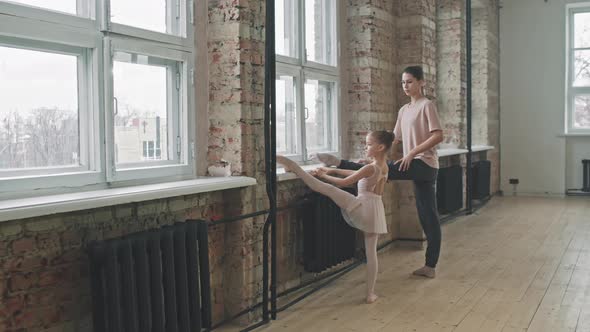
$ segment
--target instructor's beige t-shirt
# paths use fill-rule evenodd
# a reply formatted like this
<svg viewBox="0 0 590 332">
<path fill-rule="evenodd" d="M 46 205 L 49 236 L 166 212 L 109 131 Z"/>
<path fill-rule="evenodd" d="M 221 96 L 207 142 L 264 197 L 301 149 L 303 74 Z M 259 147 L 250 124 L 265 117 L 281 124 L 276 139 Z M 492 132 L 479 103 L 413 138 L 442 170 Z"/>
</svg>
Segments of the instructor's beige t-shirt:
<svg viewBox="0 0 590 332">
<path fill-rule="evenodd" d="M 400 109 L 395 127 L 393 132 L 396 138 L 402 141 L 403 149 L 403 154 L 405 155 L 429 138 L 431 132 L 438 130 L 442 130 L 438 116 L 436 106 L 433 102 L 426 98 L 422 98 L 413 105 L 407 104 Z M 439 168 L 438 157 L 435 147 L 416 155 L 415 159 L 421 159 L 429 166 L 435 168 Z"/>
</svg>

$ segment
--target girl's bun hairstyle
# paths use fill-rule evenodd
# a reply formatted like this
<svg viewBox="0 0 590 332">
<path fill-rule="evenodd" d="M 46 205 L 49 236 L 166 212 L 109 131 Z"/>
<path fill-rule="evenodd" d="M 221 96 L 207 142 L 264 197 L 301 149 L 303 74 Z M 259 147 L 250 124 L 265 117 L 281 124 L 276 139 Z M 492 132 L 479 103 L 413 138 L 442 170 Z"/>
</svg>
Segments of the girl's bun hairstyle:
<svg viewBox="0 0 590 332">
<path fill-rule="evenodd" d="M 373 131 L 369 134 L 376 139 L 379 144 L 383 144 L 385 146 L 386 150 L 386 151 L 390 149 L 392 145 L 393 141 L 395 137 L 393 133 L 390 131 L 386 131 L 380 130 L 382 131 Z"/>
</svg>

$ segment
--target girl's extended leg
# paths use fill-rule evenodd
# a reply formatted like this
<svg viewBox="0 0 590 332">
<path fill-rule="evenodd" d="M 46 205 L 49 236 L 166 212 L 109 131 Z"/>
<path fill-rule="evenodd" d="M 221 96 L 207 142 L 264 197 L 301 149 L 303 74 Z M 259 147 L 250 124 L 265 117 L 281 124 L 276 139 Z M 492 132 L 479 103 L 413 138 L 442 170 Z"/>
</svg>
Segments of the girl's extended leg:
<svg viewBox="0 0 590 332">
<path fill-rule="evenodd" d="M 377 250 L 378 234 L 372 233 L 364 233 L 364 237 L 365 247 L 367 262 L 367 292 L 366 303 L 370 304 L 376 301 L 378 297 L 374 291 L 378 271 Z"/>
<path fill-rule="evenodd" d="M 277 156 L 277 163 L 284 165 L 286 169 L 295 173 L 300 178 L 313 190 L 331 198 L 340 208 L 346 209 L 350 204 L 350 202 L 355 200 L 355 196 L 330 184 L 321 181 L 309 174 L 293 161 L 283 156 Z"/>
</svg>

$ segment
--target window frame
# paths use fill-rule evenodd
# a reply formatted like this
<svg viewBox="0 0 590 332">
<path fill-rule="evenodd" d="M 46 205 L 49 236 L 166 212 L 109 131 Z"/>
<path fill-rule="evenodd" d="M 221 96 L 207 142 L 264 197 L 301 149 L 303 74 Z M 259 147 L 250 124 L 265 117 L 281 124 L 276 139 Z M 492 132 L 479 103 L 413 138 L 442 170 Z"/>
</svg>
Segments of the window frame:
<svg viewBox="0 0 590 332">
<path fill-rule="evenodd" d="M 566 134 L 590 134 L 590 128 L 576 128 L 574 125 L 575 101 L 577 96 L 586 95 L 590 96 L 590 85 L 583 87 L 576 87 L 573 85 L 575 60 L 575 51 L 580 50 L 590 50 L 590 47 L 580 48 L 574 48 L 574 15 L 578 13 L 590 13 L 590 2 L 583 3 L 569 4 L 566 7 L 566 90 L 565 88 L 566 101 L 564 119 L 564 130 Z"/>
<path fill-rule="evenodd" d="M 330 126 L 327 131 L 328 149 L 312 150 L 309 152 L 320 152 L 334 154 L 338 154 L 338 138 L 340 118 L 340 111 L 338 113 L 340 96 L 340 82 L 339 78 L 319 72 L 312 72 L 308 71 L 307 73 L 303 73 L 302 83 L 304 87 L 306 80 L 316 80 L 322 82 L 333 83 L 333 88 L 332 95 L 329 101 L 331 104 L 328 106 L 333 110 L 328 115 L 328 125 Z M 305 150 L 308 155 L 308 149 L 306 146 Z M 303 102 L 305 102 L 305 96 L 303 96 Z M 306 135 L 303 141 L 307 141 Z M 305 123 L 305 118 L 301 120 Z"/>
<path fill-rule="evenodd" d="M 111 0 L 96 0 L 100 9 L 100 14 L 99 21 L 101 31 L 113 33 L 153 41 L 157 41 L 168 44 L 169 47 L 184 50 L 191 50 L 194 39 L 194 32 L 192 28 L 194 25 L 194 0 L 166 0 L 173 2 L 175 8 L 180 11 L 179 16 L 180 23 L 179 24 L 181 31 L 174 33 L 164 33 L 114 22 L 111 21 L 110 14 L 111 10 L 110 5 Z"/>
<path fill-rule="evenodd" d="M 189 147 L 194 145 L 194 136 L 192 126 L 193 118 L 188 110 L 194 109 L 191 91 L 193 86 L 188 76 L 192 76 L 191 70 L 193 66 L 191 53 L 170 49 L 156 43 L 140 42 L 114 37 L 106 37 L 104 50 L 105 66 L 104 78 L 105 88 L 104 99 L 106 144 L 107 181 L 111 182 L 160 177 L 176 177 L 192 173 L 194 163 L 192 154 L 189 155 Z M 169 133 L 171 137 L 177 134 L 187 139 L 181 139 L 180 146 L 180 156 L 175 163 L 176 157 L 171 161 L 161 162 L 139 162 L 129 166 L 117 168 L 115 155 L 114 122 L 114 98 L 112 69 L 113 65 L 113 54 L 118 51 L 135 53 L 181 62 L 180 76 L 181 84 L 178 113 L 174 113 L 174 126 L 178 125 L 177 132 Z M 176 144 L 172 142 L 168 144 Z"/>
<path fill-rule="evenodd" d="M 304 101 L 301 91 L 304 89 L 301 87 L 302 83 L 302 71 L 298 68 L 280 63 L 276 62 L 276 68 L 277 76 L 287 76 L 292 77 L 294 82 L 295 104 L 296 106 L 294 110 L 295 116 L 295 121 L 296 129 L 295 129 L 298 133 L 302 132 L 301 113 L 301 107 L 298 106 Z M 297 135 L 296 139 L 294 140 L 296 145 L 300 151 L 293 153 L 289 151 L 277 151 L 283 153 L 288 157 L 300 159 L 303 154 L 301 147 L 303 143 L 301 135 Z"/>
<path fill-rule="evenodd" d="M 93 73 L 91 68 L 87 64 L 92 63 L 92 51 L 85 48 L 41 42 L 33 42 L 29 40 L 20 40 L 19 38 L 5 37 L 0 36 L 0 46 L 14 47 L 18 49 L 35 51 L 52 54 L 60 54 L 72 56 L 76 56 L 78 100 L 78 121 L 80 164 L 79 166 L 52 166 L 36 168 L 8 170 L 0 170 L 1 178 L 10 178 L 40 175 L 53 175 L 57 174 L 90 171 L 95 168 L 94 151 L 95 145 L 90 143 L 93 136 L 91 129 L 91 121 L 94 117 L 91 102 L 93 99 L 91 91 Z M 87 133 L 86 135 L 80 133 Z"/>
<path fill-rule="evenodd" d="M 40 20 L 43 16 L 44 10 L 23 5 L 0 2 L 0 19 L 2 26 L 0 37 L 2 44 L 24 48 L 63 52 L 64 50 L 83 49 L 92 60 L 84 65 L 86 72 L 92 73 L 92 77 L 88 79 L 86 88 L 79 93 L 79 106 L 86 98 L 86 104 L 88 108 L 87 117 L 93 125 L 88 125 L 88 134 L 83 136 L 80 129 L 80 151 L 86 146 L 87 150 L 88 169 L 76 171 L 70 167 L 57 167 L 61 172 L 48 170 L 44 172 L 24 172 L 17 176 L 0 176 L 0 184 L 3 189 L 0 198 L 11 197 L 16 193 L 31 192 L 41 189 L 54 188 L 59 191 L 64 185 L 80 187 L 104 182 L 101 172 L 103 146 L 97 143 L 101 141 L 99 108 L 101 104 L 99 98 L 101 87 L 97 83 L 101 74 L 102 52 L 99 52 L 102 44 L 102 36 L 90 19 L 78 17 L 70 14 L 47 10 L 48 15 L 46 19 Z M 57 24 L 61 22 L 66 24 Z"/>
<path fill-rule="evenodd" d="M 78 60 L 78 86 L 80 161 L 87 160 L 83 166 L 63 167 L 43 171 L 23 169 L 17 175 L 5 176 L 0 170 L 0 200 L 18 197 L 26 197 L 161 182 L 191 179 L 196 177 L 195 149 L 196 123 L 194 80 L 194 58 L 197 51 L 194 45 L 194 0 L 173 0 L 182 2 L 185 18 L 183 22 L 186 30 L 185 36 L 174 36 L 136 28 L 127 36 L 118 35 L 125 30 L 104 26 L 107 0 L 77 0 L 78 15 L 21 4 L 0 1 L 0 43 L 23 49 L 45 50 L 55 53 L 66 53 L 73 50 L 82 51 L 85 61 Z M 123 44 L 122 49 L 139 50 L 142 54 L 182 61 L 181 78 L 180 116 L 178 132 L 182 138 L 180 162 L 175 164 L 143 167 L 113 173 L 112 163 L 114 146 L 108 146 L 114 141 L 109 139 L 109 117 L 112 113 L 112 106 L 108 102 L 109 91 L 108 74 L 112 66 L 107 44 L 114 40 Z"/>
<path fill-rule="evenodd" d="M 77 14 L 73 14 L 59 11 L 47 8 L 32 6 L 32 5 L 0 1 L 0 15 L 8 15 L 20 18 L 26 18 L 45 22 L 49 22 L 61 25 L 72 27 L 92 29 L 96 27 L 96 12 L 97 0 L 77 0 Z"/>
<path fill-rule="evenodd" d="M 293 0 L 296 4 L 296 19 L 295 28 L 296 32 L 295 45 L 297 57 L 292 57 L 276 54 L 276 77 L 284 75 L 293 77 L 295 81 L 296 107 L 295 112 L 298 120 L 297 131 L 297 143 L 300 148 L 297 153 L 286 155 L 291 159 L 303 164 L 313 163 L 309 157 L 306 141 L 305 118 L 305 95 L 304 87 L 307 79 L 315 79 L 334 83 L 334 91 L 331 108 L 331 128 L 329 128 L 329 136 L 332 146 L 326 150 L 314 151 L 340 155 L 341 115 L 339 106 L 341 94 L 340 76 L 341 66 L 339 57 L 340 49 L 340 1 L 333 1 L 332 9 L 334 18 L 332 30 L 334 66 L 307 60 L 305 28 L 305 9 L 306 1 Z M 281 32 L 281 29 L 274 29 Z"/>
</svg>

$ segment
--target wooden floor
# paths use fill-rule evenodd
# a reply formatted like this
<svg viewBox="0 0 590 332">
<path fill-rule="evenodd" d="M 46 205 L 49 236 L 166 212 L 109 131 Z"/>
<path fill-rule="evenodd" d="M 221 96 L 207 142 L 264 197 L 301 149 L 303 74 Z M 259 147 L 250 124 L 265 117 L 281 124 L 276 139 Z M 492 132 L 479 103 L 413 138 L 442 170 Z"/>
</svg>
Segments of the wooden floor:
<svg viewBox="0 0 590 332">
<path fill-rule="evenodd" d="M 380 271 L 377 282 L 378 301 L 371 305 L 363 304 L 365 284 L 364 266 L 358 268 L 292 307 L 278 315 L 278 319 L 257 331 L 454 331 L 458 332 L 517 331 L 590 331 L 590 198 L 538 198 L 512 196 L 495 198 L 474 215 L 460 218 L 443 226 L 443 246 L 436 279 L 429 280 L 410 276 L 410 272 L 423 263 L 423 252 L 393 247 L 379 253 Z"/>
</svg>

